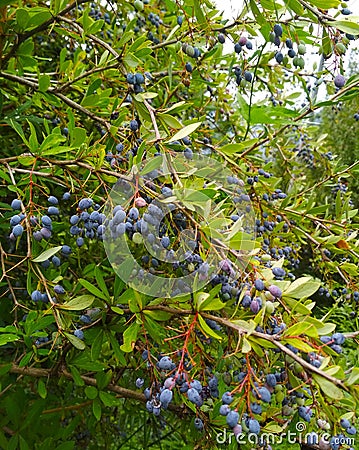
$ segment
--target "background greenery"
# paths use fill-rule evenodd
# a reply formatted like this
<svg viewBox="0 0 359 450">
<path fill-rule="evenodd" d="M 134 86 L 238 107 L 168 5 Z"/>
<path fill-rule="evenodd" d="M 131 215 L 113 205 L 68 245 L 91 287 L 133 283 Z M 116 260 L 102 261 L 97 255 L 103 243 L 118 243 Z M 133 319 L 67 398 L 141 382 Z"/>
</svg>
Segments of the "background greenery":
<svg viewBox="0 0 359 450">
<path fill-rule="evenodd" d="M 219 412 L 223 392 L 232 391 L 241 421 L 248 414 L 260 422 L 262 431 L 278 434 L 294 427 L 300 419 L 297 408 L 303 404 L 314 411 L 306 430 L 321 433 L 318 419 L 327 422 L 331 436 L 343 432 L 339 419 L 348 418 L 355 425 L 358 411 L 358 241 L 357 237 L 358 169 L 358 85 L 356 56 L 345 74 L 342 58 L 359 32 L 357 20 L 344 12 L 339 0 L 263 0 L 246 2 L 236 21 L 225 21 L 209 0 L 170 0 L 89 2 L 0 0 L 0 180 L 1 235 L 0 382 L 0 447 L 5 449 L 140 448 L 224 448 L 216 442 L 216 433 L 230 429 Z M 101 213 L 114 183 L 129 174 L 132 166 L 160 154 L 172 160 L 188 146 L 195 155 L 208 155 L 242 180 L 258 222 L 247 266 L 229 292 L 221 285 L 208 285 L 198 294 L 169 298 L 149 298 L 122 282 L 107 259 L 102 241 L 84 233 L 84 245 L 78 246 L 70 230 L 70 217 L 79 213 L 78 202 L 84 198 L 93 198 Z M 149 386 L 153 394 L 170 374 L 155 363 L 164 355 L 170 355 L 176 365 L 173 375 L 200 380 L 205 387 L 213 374 L 219 379 L 219 398 L 210 395 L 199 408 L 175 387 L 172 404 L 157 417 L 146 410 L 143 389 Z M 198 174 L 177 174 L 156 180 L 152 190 L 185 186 L 200 192 L 209 192 L 227 220 L 199 230 L 198 249 L 203 257 L 208 247 L 208 234 L 224 227 L 233 238 L 225 242 L 230 256 L 250 239 L 228 219 L 234 213 L 232 196 L 214 184 L 206 191 Z M 254 401 L 255 383 L 263 384 L 268 373 L 285 373 L 269 405 L 262 402 L 263 414 L 250 414 L 249 403 Z M 48 210 L 50 194 L 59 198 L 59 215 L 53 216 L 52 237 L 38 241 L 33 236 L 41 227 L 30 220 L 35 215 L 39 223 Z M 23 235 L 14 239 L 9 221 L 16 213 L 9 204 L 17 197 L 23 202 Z M 338 331 L 347 336 L 340 355 L 318 338 Z M 284 294 L 279 299 L 270 296 L 268 289 L 256 292 L 254 283 L 257 278 L 280 287 Z M 264 303 L 257 313 L 242 306 L 241 300 L 248 289 Z M 199 223 L 200 202 L 194 198 L 186 200 L 194 223 Z M 242 39 L 242 51 L 223 53 L 223 39 L 232 47 Z M 323 55 L 322 64 L 314 65 L 305 57 L 309 51 Z M 343 72 L 347 80 L 343 88 L 337 89 L 332 80 Z M 285 267 L 285 279 L 275 280 L 271 268 Z M 318 84 L 325 85 L 327 98 L 319 101 L 315 93 Z M 37 289 L 44 294 L 48 302 L 34 302 L 30 296 Z M 128 82 L 128 73 L 145 77 L 140 86 Z M 174 220 L 166 229 L 173 243 L 178 224 Z M 297 54 L 294 59 L 287 55 L 286 39 L 290 39 Z M 144 254 L 143 246 L 133 245 L 132 249 L 139 261 Z M 309 364 L 311 351 L 321 362 L 319 369 Z M 194 427 L 195 416 L 204 422 L 203 432 Z M 273 320 L 287 328 L 274 334 Z M 238 382 L 238 372 L 248 373 L 245 384 Z M 63 244 L 72 247 L 71 255 L 63 255 Z M 152 355 L 150 362 L 142 359 L 144 349 Z M 136 388 L 136 379 L 144 378 L 144 388 Z M 56 294 L 55 285 L 63 286 L 66 294 Z M 184 368 L 178 350 L 188 355 Z M 178 276 L 178 271 L 166 268 L 168 276 Z M 292 407 L 289 415 L 283 414 L 286 402 Z M 150 203 L 152 193 L 139 192 Z M 280 23 L 283 35 L 272 33 Z M 136 132 L 130 125 L 134 119 L 140 127 Z M 71 192 L 70 200 L 61 200 L 65 192 Z M 50 263 L 58 255 L 61 265 Z M 225 448 L 237 448 L 235 441 Z M 272 448 L 288 448 L 285 443 Z"/>
</svg>

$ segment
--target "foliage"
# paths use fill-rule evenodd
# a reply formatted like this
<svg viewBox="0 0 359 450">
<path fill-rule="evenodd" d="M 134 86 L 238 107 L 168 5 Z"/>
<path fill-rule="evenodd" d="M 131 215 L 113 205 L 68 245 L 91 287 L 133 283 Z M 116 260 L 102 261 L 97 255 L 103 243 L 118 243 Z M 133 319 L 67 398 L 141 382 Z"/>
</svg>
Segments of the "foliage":
<svg viewBox="0 0 359 450">
<path fill-rule="evenodd" d="M 209 0 L 112 2 L 51 0 L 47 2 L 0 0 L 1 219 L 0 404 L 0 447 L 8 449 L 147 448 L 238 448 L 234 437 L 220 441 L 232 432 L 242 440 L 241 448 L 271 448 L 269 443 L 289 431 L 294 432 L 297 446 L 305 447 L 303 430 L 311 433 L 310 449 L 325 432 L 332 439 L 331 446 L 322 440 L 320 448 L 339 448 L 334 439 L 353 439 L 358 411 L 358 265 L 357 212 L 342 181 L 359 173 L 356 154 L 345 167 L 331 156 L 326 138 L 317 139 L 318 113 L 322 116 L 357 97 L 359 79 L 356 73 L 344 80 L 342 57 L 359 33 L 359 25 L 338 0 L 246 1 L 236 20 L 225 21 Z M 322 56 L 319 66 L 310 67 L 304 56 L 311 49 Z M 320 102 L 315 92 L 321 83 L 325 83 L 329 99 Z M 287 441 L 272 448 L 289 448 Z M 348 440 L 340 448 L 354 447 Z"/>
</svg>

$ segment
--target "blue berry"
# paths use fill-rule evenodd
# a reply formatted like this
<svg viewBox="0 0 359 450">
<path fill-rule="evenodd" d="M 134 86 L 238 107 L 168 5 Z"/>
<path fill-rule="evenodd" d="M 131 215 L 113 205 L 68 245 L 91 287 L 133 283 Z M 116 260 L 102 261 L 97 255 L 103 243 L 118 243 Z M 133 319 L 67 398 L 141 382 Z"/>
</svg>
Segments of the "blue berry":
<svg viewBox="0 0 359 450">
<path fill-rule="evenodd" d="M 248 428 L 251 433 L 258 434 L 260 433 L 260 426 L 259 422 L 255 419 L 249 419 L 248 424 Z"/>
<path fill-rule="evenodd" d="M 189 390 L 188 388 L 187 394 L 189 401 L 190 401 L 198 406 L 201 406 L 202 404 L 202 400 L 199 393 L 196 389 L 192 388 L 190 388 Z"/>
<path fill-rule="evenodd" d="M 197 380 L 193 380 L 190 384 L 190 387 L 197 390 L 200 394 L 202 391 L 202 387 L 201 383 Z"/>
<path fill-rule="evenodd" d="M 17 226 L 16 224 L 12 230 L 12 234 L 13 233 L 15 237 L 20 237 L 23 233 L 24 229 L 22 225 L 21 224 L 17 224 Z"/>
<path fill-rule="evenodd" d="M 13 227 L 20 223 L 21 221 L 21 217 L 19 215 L 15 215 L 10 218 L 10 225 Z"/>
<path fill-rule="evenodd" d="M 232 404 L 233 399 L 232 394 L 229 392 L 225 392 L 222 396 L 222 401 L 224 404 L 228 404 L 228 406 L 231 402 Z"/>
<path fill-rule="evenodd" d="M 16 199 L 14 199 L 11 204 L 12 209 L 15 210 L 21 210 L 22 204 L 22 202 L 20 200 Z"/>
<path fill-rule="evenodd" d="M 48 214 L 51 215 L 59 215 L 59 210 L 58 208 L 54 206 L 50 206 L 48 209 Z"/>
<path fill-rule="evenodd" d="M 238 412 L 234 411 L 230 411 L 227 415 L 226 417 L 226 421 L 229 427 L 230 426 L 232 428 L 238 424 L 239 416 Z"/>
<path fill-rule="evenodd" d="M 71 255 L 72 251 L 71 247 L 67 245 L 63 245 L 61 251 L 61 253 L 65 256 Z"/>
<path fill-rule="evenodd" d="M 74 336 L 78 338 L 79 339 L 83 340 L 84 338 L 84 334 L 82 330 L 78 329 L 77 328 L 74 332 Z"/>
<path fill-rule="evenodd" d="M 229 408 L 228 404 L 224 404 L 220 406 L 219 413 L 224 416 L 226 416 L 230 411 L 230 406 Z"/>
<path fill-rule="evenodd" d="M 55 285 L 54 288 L 54 292 L 59 295 L 65 294 L 65 289 L 60 285 Z"/>
<path fill-rule="evenodd" d="M 137 120 L 131 120 L 130 123 L 130 127 L 131 131 L 136 132 L 138 130 L 139 126 Z"/>
<path fill-rule="evenodd" d="M 161 239 L 161 243 L 162 247 L 167 248 L 168 248 L 170 244 L 170 240 L 168 236 L 163 236 Z"/>
<path fill-rule="evenodd" d="M 201 431 L 202 429 L 203 431 L 204 426 L 203 421 L 199 418 L 195 418 L 194 423 L 194 425 L 196 429 Z"/>
<path fill-rule="evenodd" d="M 46 215 L 44 215 L 43 217 L 42 215 L 41 222 L 43 226 L 51 229 L 52 225 L 52 219 Z"/>
<path fill-rule="evenodd" d="M 52 205 L 58 205 L 59 201 L 58 203 L 58 199 L 54 196 L 50 196 L 49 198 L 48 196 L 48 202 Z"/>
<path fill-rule="evenodd" d="M 172 391 L 169 389 L 165 389 L 161 392 L 160 396 L 160 400 L 164 407 L 166 408 L 171 401 L 172 401 L 173 395 Z"/>
<path fill-rule="evenodd" d="M 38 290 L 36 290 L 31 293 L 31 299 L 35 302 L 41 301 L 42 297 L 42 293 Z"/>
<path fill-rule="evenodd" d="M 83 211 L 84 210 L 90 208 L 93 204 L 93 200 L 90 198 L 83 198 L 85 199 L 81 199 L 78 205 L 78 208 Z"/>
</svg>

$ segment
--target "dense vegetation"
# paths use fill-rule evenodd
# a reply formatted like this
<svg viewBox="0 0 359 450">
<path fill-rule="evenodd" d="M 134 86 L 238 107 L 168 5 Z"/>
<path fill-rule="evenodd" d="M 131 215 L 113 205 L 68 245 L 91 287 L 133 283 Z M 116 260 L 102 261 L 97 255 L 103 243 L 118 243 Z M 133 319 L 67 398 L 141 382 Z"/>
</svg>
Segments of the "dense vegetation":
<svg viewBox="0 0 359 450">
<path fill-rule="evenodd" d="M 359 300 L 357 194 L 352 198 L 347 183 L 359 173 L 357 136 L 332 115 L 358 101 L 359 79 L 354 65 L 346 75 L 343 58 L 359 34 L 359 25 L 345 4 L 335 0 L 248 0 L 235 21 L 225 21 L 209 0 L 45 1 L 0 0 L 0 212 L 1 216 L 0 341 L 0 449 L 24 449 L 243 448 L 319 449 L 359 448 L 355 441 L 359 402 L 358 304 Z M 336 153 L 339 141 L 349 149 L 348 159 Z M 324 84 L 328 98 L 316 95 Z M 316 53 L 319 64 L 313 64 L 309 54 Z"/>
</svg>

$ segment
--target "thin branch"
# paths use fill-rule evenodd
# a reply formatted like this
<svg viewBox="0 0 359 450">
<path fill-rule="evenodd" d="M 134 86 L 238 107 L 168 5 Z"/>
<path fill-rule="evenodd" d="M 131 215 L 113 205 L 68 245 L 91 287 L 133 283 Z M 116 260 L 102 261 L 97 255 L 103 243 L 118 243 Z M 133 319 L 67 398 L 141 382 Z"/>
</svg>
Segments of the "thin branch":
<svg viewBox="0 0 359 450">
<path fill-rule="evenodd" d="M 18 374 L 24 376 L 29 376 L 39 378 L 43 377 L 48 378 L 55 375 L 50 369 L 46 369 L 30 367 L 20 367 L 17 365 L 13 364 L 10 370 L 10 373 Z M 118 397 L 122 398 L 133 399 L 141 402 L 145 404 L 147 400 L 144 394 L 139 392 L 128 389 L 117 385 L 109 384 L 106 388 L 107 390 L 115 393 Z M 190 412 L 185 405 L 181 406 L 170 404 L 168 409 L 178 414 L 187 414 Z M 97 387 L 97 382 L 94 378 L 87 376 L 81 375 L 81 379 L 85 382 L 86 385 L 93 386 Z M 72 374 L 65 369 L 65 370 L 59 372 L 57 376 L 63 376 L 69 379 L 73 380 Z"/>
<path fill-rule="evenodd" d="M 60 11 L 58 15 L 52 17 L 43 23 L 31 30 L 25 33 L 17 35 L 17 40 L 15 44 L 11 47 L 10 51 L 6 54 L 1 62 L 1 67 L 3 67 L 10 58 L 15 55 L 16 52 L 19 47 L 24 41 L 40 32 L 45 30 L 61 16 L 65 15 L 70 11 L 75 8 L 79 5 L 84 3 L 88 3 L 92 0 L 76 0 L 67 6 L 61 11 Z"/>
</svg>

